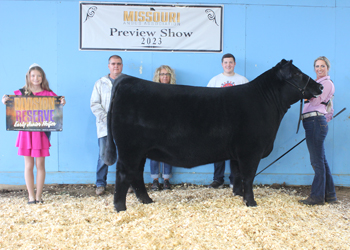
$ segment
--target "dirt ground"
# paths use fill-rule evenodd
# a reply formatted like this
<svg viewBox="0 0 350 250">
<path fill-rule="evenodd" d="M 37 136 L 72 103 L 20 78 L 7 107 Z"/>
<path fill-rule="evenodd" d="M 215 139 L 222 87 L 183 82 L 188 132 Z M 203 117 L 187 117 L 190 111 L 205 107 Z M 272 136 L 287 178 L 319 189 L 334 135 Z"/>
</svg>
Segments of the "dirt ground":
<svg viewBox="0 0 350 250">
<path fill-rule="evenodd" d="M 89 184 L 54 184 L 50 185 L 45 185 L 43 192 L 46 195 L 50 194 L 53 195 L 59 195 L 68 194 L 73 197 L 83 197 L 96 196 L 95 191 L 95 185 Z M 309 195 L 311 186 L 287 186 L 284 184 L 273 184 L 269 187 L 276 189 L 281 189 L 294 190 L 296 191 L 295 195 L 306 197 Z M 0 189 L 0 197 L 27 197 L 27 193 L 26 189 L 4 188 Z M 336 192 L 338 199 L 341 203 L 347 207 L 350 205 L 350 187 L 344 187 L 340 186 L 336 188 Z M 107 186 L 106 193 L 114 194 L 114 185 L 111 184 Z M 198 186 L 196 185 L 188 184 L 182 183 L 184 184 L 178 184 L 176 188 L 186 189 L 187 186 Z M 146 184 L 147 191 L 151 191 L 151 184 Z M 205 186 L 198 185 L 200 188 Z M 225 188 L 229 188 L 227 184 Z"/>
</svg>

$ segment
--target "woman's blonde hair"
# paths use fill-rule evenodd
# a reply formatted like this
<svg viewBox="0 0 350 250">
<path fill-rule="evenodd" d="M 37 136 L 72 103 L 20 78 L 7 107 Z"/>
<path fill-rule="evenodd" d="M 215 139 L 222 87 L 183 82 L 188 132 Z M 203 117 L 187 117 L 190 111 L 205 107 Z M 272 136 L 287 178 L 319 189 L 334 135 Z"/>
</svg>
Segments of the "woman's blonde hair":
<svg viewBox="0 0 350 250">
<path fill-rule="evenodd" d="M 323 56 L 321 56 L 319 57 L 316 59 L 315 58 L 314 65 L 315 68 L 316 62 L 319 60 L 323 60 L 326 64 L 329 71 L 330 69 L 330 65 L 331 67 L 330 62 L 327 57 Z"/>
<path fill-rule="evenodd" d="M 170 79 L 170 84 L 176 84 L 176 79 L 175 72 L 170 66 L 164 65 L 162 65 L 158 68 L 157 68 L 154 74 L 153 81 L 156 82 L 160 82 L 159 77 L 159 75 L 162 69 L 164 69 L 169 73 L 171 74 Z"/>
<path fill-rule="evenodd" d="M 42 77 L 42 80 L 41 87 L 43 90 L 52 91 L 49 87 L 49 85 L 48 81 L 46 77 L 46 75 L 42 68 L 39 66 L 32 66 L 34 67 L 30 67 L 26 75 L 26 83 L 24 87 L 23 87 L 26 94 L 29 95 L 32 93 L 31 88 L 31 86 L 30 75 L 33 70 L 35 70 L 39 71 Z"/>
</svg>

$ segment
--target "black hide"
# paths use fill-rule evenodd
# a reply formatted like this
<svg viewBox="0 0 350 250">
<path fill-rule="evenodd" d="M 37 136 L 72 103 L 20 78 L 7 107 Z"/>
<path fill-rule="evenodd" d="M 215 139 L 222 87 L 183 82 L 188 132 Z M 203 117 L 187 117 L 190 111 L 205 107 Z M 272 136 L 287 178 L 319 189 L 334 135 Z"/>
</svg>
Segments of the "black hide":
<svg viewBox="0 0 350 250">
<path fill-rule="evenodd" d="M 252 188 L 255 175 L 260 160 L 270 154 L 282 118 L 292 104 L 303 98 L 308 99 L 322 93 L 322 86 L 303 73 L 289 61 L 283 60 L 274 67 L 247 84 L 225 88 L 215 88 L 160 84 L 126 75 L 120 76 L 112 92 L 110 109 L 108 113 L 108 136 L 107 147 L 104 160 L 106 164 L 111 165 L 117 160 L 115 143 L 118 149 L 118 156 L 114 203 L 117 211 L 126 210 L 125 200 L 129 184 L 133 187 L 138 198 L 144 203 L 152 202 L 147 193 L 144 182 L 143 175 L 144 165 L 146 158 L 168 163 L 174 166 L 189 168 L 210 163 L 232 159 L 238 160 L 239 169 L 230 166 L 235 178 L 233 193 L 242 196 L 247 206 L 256 206 Z"/>
</svg>

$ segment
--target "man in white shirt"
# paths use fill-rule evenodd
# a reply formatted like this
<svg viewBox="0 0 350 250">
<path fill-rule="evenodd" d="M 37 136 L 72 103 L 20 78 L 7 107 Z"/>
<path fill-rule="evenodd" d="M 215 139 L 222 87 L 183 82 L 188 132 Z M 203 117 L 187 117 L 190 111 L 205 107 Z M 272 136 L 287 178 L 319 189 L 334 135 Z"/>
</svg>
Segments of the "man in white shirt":
<svg viewBox="0 0 350 250">
<path fill-rule="evenodd" d="M 96 117 L 97 135 L 98 139 L 99 151 L 99 156 L 97 165 L 96 178 L 96 194 L 101 195 L 105 193 L 107 182 L 108 167 L 102 159 L 105 149 L 107 138 L 107 115 L 109 107 L 112 88 L 116 80 L 122 73 L 123 66 L 122 57 L 114 55 L 109 58 L 108 63 L 108 67 L 110 71 L 109 75 L 104 76 L 97 80 L 94 86 L 90 101 L 90 107 L 93 113 Z"/>
<path fill-rule="evenodd" d="M 238 74 L 233 71 L 236 65 L 235 57 L 231 54 L 227 54 L 223 55 L 222 60 L 222 65 L 224 72 L 218 75 L 213 77 L 208 83 L 207 87 L 229 87 L 244 84 L 248 82 L 247 78 Z M 214 173 L 213 182 L 209 186 L 209 188 L 222 188 L 224 183 L 225 161 L 221 162 L 214 163 Z M 230 173 L 230 186 L 232 189 L 234 181 L 232 173 Z M 238 162 L 234 160 L 231 160 L 231 164 L 238 164 Z"/>
</svg>

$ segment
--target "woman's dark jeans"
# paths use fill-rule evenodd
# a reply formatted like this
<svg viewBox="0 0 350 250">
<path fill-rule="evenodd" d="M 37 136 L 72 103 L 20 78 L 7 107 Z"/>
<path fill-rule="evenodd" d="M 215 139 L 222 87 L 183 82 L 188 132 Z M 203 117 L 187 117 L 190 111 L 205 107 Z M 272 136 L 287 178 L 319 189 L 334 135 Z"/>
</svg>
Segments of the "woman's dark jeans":
<svg viewBox="0 0 350 250">
<path fill-rule="evenodd" d="M 311 191 L 310 198 L 318 202 L 329 202 L 337 200 L 334 183 L 330 169 L 325 155 L 324 142 L 328 132 L 328 125 L 325 116 L 313 116 L 315 117 L 310 117 L 303 120 L 303 125 L 305 130 L 307 147 L 309 151 L 311 164 L 314 170 L 315 174 L 313 182 L 311 187 Z"/>
</svg>

